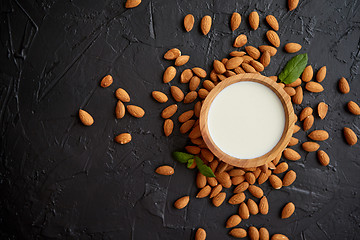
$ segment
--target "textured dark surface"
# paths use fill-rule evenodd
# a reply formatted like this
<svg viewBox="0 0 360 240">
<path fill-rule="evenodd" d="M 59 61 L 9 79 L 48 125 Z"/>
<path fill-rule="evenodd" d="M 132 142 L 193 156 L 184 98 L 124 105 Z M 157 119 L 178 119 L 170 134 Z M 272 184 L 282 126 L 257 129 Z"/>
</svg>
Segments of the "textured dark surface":
<svg viewBox="0 0 360 240">
<path fill-rule="evenodd" d="M 360 27 L 360 2 L 356 0 L 342 1 L 332 0 L 300 1 L 299 7 L 293 12 L 287 11 L 286 1 L 193 1 L 145 0 L 138 8 L 124 10 L 124 1 L 53 1 L 18 1 L 2 0 L 1 5 L 0 104 L 1 144 L 0 187 L 1 191 L 0 214 L 0 239 L 193 239 L 196 228 L 201 227 L 207 229 L 208 239 L 230 239 L 224 226 L 226 219 L 237 211 L 237 207 L 225 204 L 219 208 L 213 207 L 209 199 L 196 199 L 195 171 L 191 171 L 171 159 L 170 152 L 184 147 L 186 141 L 177 128 L 172 136 L 167 139 L 162 132 L 162 122 L 159 113 L 166 104 L 159 104 L 153 101 L 150 94 L 152 90 L 161 90 L 169 94 L 169 84 L 162 84 L 162 71 L 172 63 L 161 58 L 169 48 L 176 47 L 192 57 L 188 63 L 177 70 L 198 66 L 209 70 L 213 60 L 225 57 L 232 49 L 233 39 L 240 33 L 247 33 L 251 46 L 266 44 L 265 33 L 269 28 L 265 22 L 267 13 L 276 16 L 280 24 L 281 47 L 264 74 L 270 76 L 278 73 L 291 56 L 282 50 L 285 43 L 293 41 L 303 44 L 302 53 L 307 52 L 314 69 L 327 65 L 328 73 L 323 85 L 326 90 L 318 95 L 305 92 L 303 106 L 316 106 L 318 102 L 325 101 L 329 106 L 328 116 L 323 121 L 316 117 L 313 129 L 324 129 L 330 132 L 330 139 L 321 143 L 321 148 L 330 154 L 331 161 L 329 167 L 321 167 L 313 153 L 307 154 L 296 146 L 302 156 L 302 160 L 288 163 L 298 174 L 296 182 L 290 187 L 274 191 L 267 183 L 262 187 L 270 203 L 270 213 L 265 216 L 253 216 L 239 225 L 245 228 L 251 225 L 267 227 L 271 233 L 284 233 L 292 239 L 359 239 L 360 221 L 360 144 L 350 147 L 345 144 L 341 130 L 343 126 L 350 126 L 360 136 L 360 119 L 345 110 L 346 101 L 353 100 L 359 103 Z M 122 86 L 129 92 L 133 103 L 141 106 L 147 111 L 144 118 L 136 119 L 127 115 L 123 120 L 115 120 L 114 109 L 116 102 L 113 91 Z M 77 110 L 82 107 L 93 115 L 96 123 L 91 127 L 84 127 L 77 118 Z M 200 35 L 199 19 L 207 14 L 213 17 L 213 26 L 208 36 Z M 260 28 L 256 31 L 249 31 L 247 16 L 254 8 L 260 13 Z M 113 136 L 126 130 L 133 134 L 133 142 L 124 146 L 114 143 Z M 172 177 L 157 176 L 153 170 L 162 163 L 175 166 L 175 173 Z M 289 201 L 295 202 L 296 213 L 287 220 L 280 220 L 281 207 Z M 238 11 L 243 18 L 240 28 L 232 34 L 229 27 L 229 19 L 233 11 Z M 183 17 L 188 13 L 193 13 L 196 20 L 194 29 L 186 34 L 182 25 Z M 342 76 L 347 77 L 352 92 L 342 96 L 337 89 L 337 81 Z M 173 201 L 184 195 L 192 196 L 187 209 L 176 210 L 172 207 Z M 114 84 L 105 90 L 99 87 L 100 79 L 107 74 L 113 74 Z M 191 109 L 193 105 L 180 105 L 180 112 Z M 295 134 L 302 142 L 306 140 L 306 133 Z M 179 86 L 179 75 L 170 83 Z"/>
</svg>

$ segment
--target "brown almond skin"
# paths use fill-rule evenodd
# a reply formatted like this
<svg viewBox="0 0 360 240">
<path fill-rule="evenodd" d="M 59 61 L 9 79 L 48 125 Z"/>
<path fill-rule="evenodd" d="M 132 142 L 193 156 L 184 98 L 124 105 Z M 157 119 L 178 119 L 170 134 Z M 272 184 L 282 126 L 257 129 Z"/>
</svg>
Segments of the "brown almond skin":
<svg viewBox="0 0 360 240">
<path fill-rule="evenodd" d="M 197 146 L 185 146 L 185 150 L 190 154 L 196 155 L 200 153 L 201 149 Z"/>
<path fill-rule="evenodd" d="M 295 172 L 292 170 L 291 170 L 287 172 L 283 178 L 282 182 L 283 186 L 290 186 L 296 179 L 296 172 Z"/>
<path fill-rule="evenodd" d="M 260 199 L 259 206 L 259 212 L 264 215 L 268 214 L 269 208 L 268 200 L 267 200 L 266 196 L 264 196 Z"/>
<path fill-rule="evenodd" d="M 229 236 L 230 235 L 236 238 L 243 238 L 247 236 L 247 234 L 246 230 L 245 230 L 241 228 L 234 228 L 229 232 Z"/>
<path fill-rule="evenodd" d="M 231 181 L 233 185 L 238 185 L 244 182 L 245 181 L 245 177 L 243 176 L 235 176 L 237 177 L 233 177 L 232 176 Z"/>
<path fill-rule="evenodd" d="M 281 234 L 274 234 L 271 238 L 271 240 L 289 240 L 285 235 Z M 290 1 L 292 0 L 288 0 Z M 295 0 L 297 1 L 299 0 Z"/>
<path fill-rule="evenodd" d="M 175 66 L 182 66 L 184 65 L 189 61 L 190 57 L 191 56 L 185 55 L 181 55 L 183 56 L 178 56 L 180 57 L 176 58 L 175 62 Z"/>
<path fill-rule="evenodd" d="M 206 185 L 206 177 L 202 174 L 199 172 L 198 172 L 196 180 L 196 184 L 198 188 L 204 188 Z"/>
<path fill-rule="evenodd" d="M 216 195 L 213 199 L 212 197 L 212 202 L 215 207 L 219 207 L 224 201 L 226 197 L 226 193 L 224 192 L 219 193 L 217 196 Z"/>
<path fill-rule="evenodd" d="M 310 129 L 313 125 L 314 121 L 314 117 L 315 116 L 311 115 L 307 117 L 306 117 L 303 123 L 303 130 L 306 131 Z"/>
<path fill-rule="evenodd" d="M 263 52 L 263 53 L 267 51 L 269 52 L 271 57 L 275 55 L 276 55 L 277 51 L 278 50 L 274 47 L 269 45 L 261 45 L 257 48 L 261 51 L 259 52 Z"/>
<path fill-rule="evenodd" d="M 125 4 L 125 8 L 134 8 L 138 6 L 139 4 L 140 6 L 141 0 L 127 0 Z"/>
<path fill-rule="evenodd" d="M 241 218 L 242 219 L 248 219 L 250 216 L 249 210 L 247 206 L 244 202 L 242 202 L 239 207 L 239 215 Z"/>
<path fill-rule="evenodd" d="M 299 0 L 288 0 L 288 5 L 289 11 L 291 11 L 295 9 L 296 9 L 297 5 L 298 7 Z"/>
<path fill-rule="evenodd" d="M 246 172 L 245 177 L 246 181 L 251 185 L 255 183 L 256 179 L 255 175 L 253 174 L 255 173 L 250 172 Z"/>
<path fill-rule="evenodd" d="M 296 91 L 295 95 L 292 98 L 292 102 L 295 104 L 301 104 L 303 100 L 303 91 L 301 86 L 297 86 L 299 87 L 296 87 L 295 91 L 296 89 Z"/>
<path fill-rule="evenodd" d="M 197 138 L 201 136 L 200 127 L 198 126 L 194 127 L 193 129 L 189 134 L 189 138 Z"/>
<path fill-rule="evenodd" d="M 243 51 L 233 51 L 229 53 L 230 56 L 235 57 L 241 57 L 245 55 L 247 53 Z"/>
<path fill-rule="evenodd" d="M 308 84 L 307 82 L 305 86 L 306 90 L 307 90 L 311 92 L 318 93 L 323 91 L 324 89 L 320 83 L 314 82 L 308 82 Z"/>
<path fill-rule="evenodd" d="M 265 228 L 263 227 L 259 229 L 259 240 L 268 240 L 270 239 L 268 230 Z"/>
<path fill-rule="evenodd" d="M 297 138 L 291 137 L 291 138 L 288 144 L 288 147 L 297 145 L 299 141 Z"/>
<path fill-rule="evenodd" d="M 317 153 L 317 158 L 319 161 L 321 165 L 326 166 L 329 164 L 330 160 L 329 156 L 328 155 L 325 151 L 321 150 L 320 149 Z"/>
<path fill-rule="evenodd" d="M 328 105 L 326 103 L 322 102 L 320 102 L 317 107 L 319 117 L 322 119 L 324 119 L 326 117 L 328 110 Z"/>
<path fill-rule="evenodd" d="M 170 119 L 166 119 L 164 122 L 163 128 L 165 136 L 168 137 L 173 132 L 174 124 L 172 120 Z"/>
<path fill-rule="evenodd" d="M 154 91 L 152 92 L 152 96 L 157 102 L 162 103 L 164 103 L 168 101 L 168 97 L 166 96 L 167 95 L 159 91 Z"/>
<path fill-rule="evenodd" d="M 175 48 L 168 50 L 164 55 L 164 59 L 169 60 L 174 60 L 178 57 L 181 56 L 181 51 L 179 49 Z"/>
<path fill-rule="evenodd" d="M 266 36 L 268 40 L 273 46 L 278 47 L 280 46 L 280 39 L 278 35 L 275 31 L 271 30 L 269 30 L 268 32 L 267 30 Z"/>
<path fill-rule="evenodd" d="M 345 139 L 348 144 L 349 145 L 351 146 L 356 144 L 357 142 L 357 137 L 353 130 L 349 128 L 345 127 L 344 126 L 343 131 Z"/>
<path fill-rule="evenodd" d="M 213 186 L 213 188 L 210 194 L 210 198 L 213 198 L 217 196 L 222 190 L 222 185 L 218 184 L 218 185 Z M 216 181 L 216 179 L 212 178 L 213 179 Z"/>
<path fill-rule="evenodd" d="M 241 34 L 234 40 L 233 47 L 239 48 L 243 46 L 247 43 L 247 39 L 246 35 L 242 34 Z"/>
<path fill-rule="evenodd" d="M 287 43 L 284 48 L 285 48 L 285 51 L 289 53 L 295 53 L 301 50 L 302 46 L 300 44 L 296 43 Z"/>
<path fill-rule="evenodd" d="M 243 193 L 239 193 L 234 195 L 228 200 L 229 204 L 235 205 L 239 204 L 245 200 L 245 194 Z"/>
<path fill-rule="evenodd" d="M 125 115 L 125 106 L 119 99 L 116 105 L 115 112 L 115 114 L 117 119 L 120 119 L 124 117 Z"/>
<path fill-rule="evenodd" d="M 243 57 L 234 57 L 232 58 L 227 61 L 225 67 L 226 65 L 226 69 L 234 69 L 240 66 L 243 61 Z"/>
<path fill-rule="evenodd" d="M 167 107 L 163 110 L 161 114 L 162 118 L 166 119 L 171 117 L 172 116 L 176 113 L 177 109 L 178 108 L 176 104 L 172 104 L 174 105 L 171 105 Z"/>
<path fill-rule="evenodd" d="M 178 121 L 182 123 L 186 122 L 187 121 L 193 117 L 194 113 L 194 111 L 193 110 L 189 110 L 183 113 L 178 117 Z"/>
<path fill-rule="evenodd" d="M 206 238 L 206 231 L 202 228 L 198 228 L 198 230 L 196 232 L 195 236 L 195 240 L 205 240 Z"/>
<path fill-rule="evenodd" d="M 184 19 L 184 27 L 186 31 L 186 32 L 190 32 L 193 28 L 195 20 L 193 15 L 191 14 L 189 14 L 185 16 Z"/>
<path fill-rule="evenodd" d="M 294 213 L 295 209 L 295 205 L 291 202 L 288 203 L 283 207 L 281 215 L 281 218 L 284 219 L 288 218 Z"/>
<path fill-rule="evenodd" d="M 272 30 L 278 31 L 279 29 L 279 24 L 276 18 L 272 15 L 268 15 L 267 17 L 266 15 L 266 20 L 270 27 L 274 29 Z"/>
<path fill-rule="evenodd" d="M 196 91 L 190 91 L 189 94 L 188 92 L 184 98 L 184 103 L 192 103 L 197 98 L 198 94 Z"/>
<path fill-rule="evenodd" d="M 163 81 L 164 83 L 168 83 L 173 80 L 176 75 L 176 71 L 175 67 L 171 66 L 169 66 L 164 72 L 163 77 Z"/>
<path fill-rule="evenodd" d="M 273 170 L 274 175 L 275 174 L 279 174 L 284 172 L 288 170 L 288 164 L 285 162 L 283 162 L 277 165 L 275 170 Z"/>
<path fill-rule="evenodd" d="M 230 171 L 229 174 L 229 175 L 233 177 L 234 176 L 238 176 L 245 175 L 245 171 L 244 171 L 241 169 L 234 169 Z"/>
<path fill-rule="evenodd" d="M 353 101 L 349 101 L 347 104 L 347 109 L 348 107 L 349 112 L 355 115 L 360 115 L 360 108 L 358 104 Z"/>
<path fill-rule="evenodd" d="M 83 125 L 87 126 L 91 126 L 94 122 L 94 120 L 92 116 L 87 112 L 84 110 L 80 109 L 79 111 L 79 115 L 80 121 L 81 121 Z"/>
<path fill-rule="evenodd" d="M 180 78 L 180 82 L 183 83 L 188 83 L 193 76 L 193 73 L 191 69 L 186 69 L 181 73 Z"/>
<path fill-rule="evenodd" d="M 201 106 L 202 108 L 202 103 L 199 101 L 195 104 L 194 109 L 194 113 L 196 117 L 199 117 L 200 116 Z"/>
<path fill-rule="evenodd" d="M 201 154 L 202 158 L 208 162 L 212 162 L 214 160 L 214 156 L 212 152 L 210 150 L 202 148 L 201 150 Z"/>
<path fill-rule="evenodd" d="M 208 80 L 205 80 L 203 83 L 203 87 L 208 91 L 210 92 L 215 86 L 215 85 L 212 81 Z"/>
<path fill-rule="evenodd" d="M 313 76 L 313 69 L 311 65 L 308 65 L 304 70 L 301 76 L 302 81 L 305 82 L 310 82 L 312 80 Z"/>
<path fill-rule="evenodd" d="M 207 185 L 199 191 L 196 197 L 197 198 L 203 198 L 209 196 L 210 193 L 212 189 L 209 185 Z"/>
<path fill-rule="evenodd" d="M 100 84 L 102 86 L 100 87 L 106 88 L 110 86 L 113 82 L 113 79 L 111 75 L 109 75 L 105 76 L 102 80 Z"/>
<path fill-rule="evenodd" d="M 261 56 L 260 61 L 263 66 L 266 67 L 270 64 L 271 58 L 271 56 L 269 52 L 267 51 L 265 51 Z"/>
<path fill-rule="evenodd" d="M 245 50 L 248 54 L 250 56 L 254 59 L 258 59 L 260 56 L 260 51 L 256 48 L 252 46 L 247 46 L 246 45 Z"/>
<path fill-rule="evenodd" d="M 198 90 L 198 94 L 199 98 L 204 99 L 206 98 L 209 93 L 209 91 L 203 88 L 202 88 Z"/>
<path fill-rule="evenodd" d="M 123 144 L 125 144 L 129 143 L 132 139 L 132 138 L 130 134 L 131 133 L 122 133 L 115 137 L 115 141 L 118 143 Z"/>
<path fill-rule="evenodd" d="M 219 183 L 225 188 L 230 188 L 232 184 L 231 185 L 231 180 L 229 174 L 226 172 L 219 172 L 221 173 L 216 173 L 216 178 Z"/>
<path fill-rule="evenodd" d="M 302 81 L 299 77 L 298 79 L 294 81 L 294 82 L 290 84 L 286 84 L 287 87 L 295 87 L 293 88 L 300 86 L 302 82 Z"/>
<path fill-rule="evenodd" d="M 261 198 L 263 195 L 263 190 L 261 188 L 254 185 L 250 185 L 248 188 L 249 192 L 255 197 L 257 198 Z"/>
<path fill-rule="evenodd" d="M 259 232 L 257 228 L 253 226 L 250 226 L 248 229 L 248 235 L 251 240 L 259 240 Z"/>
<path fill-rule="evenodd" d="M 293 134 L 297 133 L 301 128 L 297 125 L 294 125 L 294 129 Z"/>
<path fill-rule="evenodd" d="M 241 15 L 239 13 L 235 12 L 232 15 L 230 22 L 230 26 L 232 31 L 234 31 L 240 26 L 241 22 Z"/>
<path fill-rule="evenodd" d="M 252 215 L 257 215 L 259 213 L 259 209 L 258 206 L 255 201 L 249 198 L 247 202 L 248 210 L 249 208 L 249 213 Z"/>
<path fill-rule="evenodd" d="M 302 121 L 307 117 L 311 115 L 312 115 L 313 111 L 314 110 L 310 107 L 307 107 L 303 109 L 300 114 L 299 119 L 301 121 Z"/>
<path fill-rule="evenodd" d="M 257 72 L 262 72 L 264 70 L 264 66 L 259 62 L 255 60 L 251 60 L 251 61 L 250 63 Z"/>
<path fill-rule="evenodd" d="M 309 134 L 308 135 L 309 138 L 315 141 L 324 141 L 328 139 L 329 137 L 329 135 L 327 131 L 323 130 L 315 130 L 313 131 Z"/>
<path fill-rule="evenodd" d="M 174 206 L 174 207 L 178 209 L 182 209 L 186 207 L 188 205 L 189 201 L 189 196 L 185 196 L 183 197 L 182 197 L 175 201 Z"/>
<path fill-rule="evenodd" d="M 321 67 L 318 71 L 316 76 L 316 80 L 317 82 L 321 82 L 325 79 L 327 70 L 326 66 Z"/>
<path fill-rule="evenodd" d="M 191 130 L 191 129 L 194 125 L 195 124 L 195 120 L 191 120 L 191 119 L 187 121 L 182 124 L 180 128 L 180 132 L 183 134 L 184 134 Z"/>
<path fill-rule="evenodd" d="M 200 23 L 202 33 L 204 34 L 202 35 L 207 35 L 209 32 L 211 28 L 212 22 L 212 18 L 209 16 L 208 15 L 204 16 L 201 20 L 201 25 Z"/>
<path fill-rule="evenodd" d="M 174 174 L 174 169 L 170 166 L 165 165 L 158 167 L 155 171 L 156 173 L 160 175 L 169 176 Z"/>
<path fill-rule="evenodd" d="M 300 159 L 301 159 L 301 158 L 300 154 L 295 151 L 295 150 L 288 148 L 286 148 L 283 152 L 283 156 L 287 159 L 292 161 L 296 161 Z"/>
<path fill-rule="evenodd" d="M 122 101 L 123 102 L 130 102 L 130 97 L 128 93 L 126 92 L 127 91 L 121 88 L 118 88 L 115 93 L 116 98 Z"/>
<path fill-rule="evenodd" d="M 134 117 L 138 118 L 142 118 L 145 114 L 145 112 L 141 107 L 133 105 L 127 105 L 126 107 L 128 112 Z"/>
<path fill-rule="evenodd" d="M 216 73 L 221 74 L 225 73 L 226 71 L 225 65 L 220 61 L 218 60 L 214 60 L 213 65 L 213 67 Z"/>
<path fill-rule="evenodd" d="M 243 182 L 241 183 L 235 188 L 233 192 L 235 193 L 239 193 L 243 192 L 247 190 L 250 184 L 247 182 Z"/>
<path fill-rule="evenodd" d="M 180 88 L 176 86 L 171 86 L 170 90 L 171 92 L 171 94 L 175 101 L 180 102 L 184 99 L 184 94 Z"/>
<path fill-rule="evenodd" d="M 232 228 L 238 225 L 239 223 L 240 225 L 241 220 L 242 220 L 240 216 L 235 214 L 235 215 L 230 216 L 226 223 L 226 228 Z"/>
<path fill-rule="evenodd" d="M 305 142 L 302 144 L 302 148 L 306 151 L 309 152 L 313 152 L 318 150 L 320 147 L 320 145 L 318 143 L 314 142 L 307 141 L 309 142 Z"/>
<path fill-rule="evenodd" d="M 192 77 L 189 83 L 189 87 L 190 91 L 195 91 L 198 87 L 200 83 L 200 78 L 196 76 Z"/>
<path fill-rule="evenodd" d="M 275 175 L 271 175 L 269 178 L 270 183 L 274 189 L 280 189 L 282 186 L 282 181 L 279 177 Z"/>
<path fill-rule="evenodd" d="M 249 18 L 249 23 L 252 29 L 255 30 L 259 27 L 259 14 L 255 11 L 254 11 L 250 13 Z"/>
<path fill-rule="evenodd" d="M 344 94 L 346 94 L 350 92 L 350 87 L 348 81 L 343 77 L 339 80 L 338 85 L 339 91 Z"/>
<path fill-rule="evenodd" d="M 257 72 L 254 67 L 253 68 L 250 64 L 246 63 L 243 62 L 241 66 L 244 70 L 245 72 L 250 73 L 255 73 Z"/>
</svg>

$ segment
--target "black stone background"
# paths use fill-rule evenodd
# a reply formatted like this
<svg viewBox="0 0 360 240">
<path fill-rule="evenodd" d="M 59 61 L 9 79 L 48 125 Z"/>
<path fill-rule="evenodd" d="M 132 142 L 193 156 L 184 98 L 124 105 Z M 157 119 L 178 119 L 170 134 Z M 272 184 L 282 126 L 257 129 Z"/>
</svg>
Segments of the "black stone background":
<svg viewBox="0 0 360 240">
<path fill-rule="evenodd" d="M 209 239 L 230 239 L 224 226 L 226 219 L 237 211 L 237 207 L 226 204 L 216 209 L 208 199 L 196 199 L 195 172 L 171 159 L 170 153 L 185 146 L 186 138 L 179 133 L 177 115 L 194 106 L 180 104 L 178 113 L 173 117 L 176 127 L 175 131 L 168 139 L 163 135 L 160 111 L 174 100 L 162 105 L 151 99 L 151 91 L 160 90 L 169 93 L 170 85 L 179 85 L 179 75 L 169 84 L 162 84 L 162 74 L 165 68 L 174 62 L 163 60 L 163 54 L 170 48 L 177 47 L 190 56 L 190 61 L 178 71 L 199 65 L 209 71 L 213 60 L 225 57 L 233 49 L 232 42 L 239 33 L 246 33 L 250 45 L 256 46 L 266 44 L 265 33 L 269 28 L 265 22 L 267 13 L 276 16 L 280 24 L 281 47 L 264 74 L 268 76 L 278 74 L 284 65 L 293 55 L 284 52 L 283 47 L 286 42 L 299 42 L 303 47 L 300 53 L 309 53 L 309 62 L 316 70 L 326 64 L 328 71 L 324 84 L 325 92 L 315 95 L 305 91 L 303 104 L 295 108 L 296 112 L 307 106 L 316 107 L 321 100 L 329 104 L 329 113 L 323 121 L 316 117 L 313 129 L 326 129 L 332 137 L 320 145 L 331 157 L 330 166 L 320 166 L 313 152 L 308 154 L 296 146 L 302 156 L 302 160 L 288 163 L 297 173 L 297 180 L 292 186 L 275 191 L 267 183 L 262 186 L 270 204 L 270 213 L 265 216 L 253 216 L 239 225 L 246 228 L 251 225 L 268 228 L 271 234 L 284 233 L 292 239 L 359 239 L 360 221 L 360 179 L 360 144 L 350 147 L 343 140 L 342 127 L 349 126 L 360 136 L 360 119 L 346 112 L 345 103 L 351 99 L 359 103 L 360 25 L 360 1 L 323 0 L 301 1 L 296 11 L 288 12 L 285 0 L 272 1 L 236 0 L 219 1 L 144 0 L 138 8 L 124 10 L 124 1 L 73 0 L 55 1 L 1 0 L 0 100 L 1 148 L 0 182 L 1 194 L 0 217 L 1 239 L 193 239 L 198 226 L 205 228 Z M 114 92 L 119 86 L 125 88 L 131 95 L 131 103 L 142 106 L 147 112 L 143 119 L 135 119 L 127 114 L 124 119 L 116 120 L 114 116 L 115 99 Z M 78 119 L 77 110 L 82 107 L 93 115 L 96 124 L 85 128 Z M 213 17 L 212 31 L 206 36 L 201 35 L 199 25 L 201 17 L 207 14 Z M 280 220 L 280 210 L 289 200 L 296 204 L 295 214 L 287 220 Z M 260 13 L 260 28 L 251 32 L 246 17 L 255 9 Z M 175 167 L 175 175 L 168 177 L 160 176 L 154 173 L 155 168 L 164 163 Z M 133 135 L 132 143 L 122 146 L 113 142 L 114 135 L 127 131 Z M 237 10 L 243 18 L 240 28 L 233 33 L 229 29 L 229 18 Z M 194 14 L 196 21 L 194 29 L 189 33 L 184 32 L 182 18 L 189 13 Z M 351 86 L 351 92 L 346 95 L 339 94 L 336 81 L 343 76 L 347 78 Z M 173 209 L 173 201 L 184 195 L 191 195 L 190 205 L 182 210 Z M 114 84 L 107 89 L 99 88 L 100 79 L 110 73 L 114 78 Z M 302 142 L 306 141 L 306 133 L 295 134 Z M 187 91 L 187 86 L 181 85 L 182 90 Z"/>
</svg>

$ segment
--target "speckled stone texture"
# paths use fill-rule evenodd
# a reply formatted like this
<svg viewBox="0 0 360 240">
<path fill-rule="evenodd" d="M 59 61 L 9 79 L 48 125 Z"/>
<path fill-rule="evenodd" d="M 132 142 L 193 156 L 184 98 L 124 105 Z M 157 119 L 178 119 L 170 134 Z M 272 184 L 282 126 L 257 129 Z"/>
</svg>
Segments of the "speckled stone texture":
<svg viewBox="0 0 360 240">
<path fill-rule="evenodd" d="M 347 146 L 342 135 L 342 127 L 349 126 L 360 136 L 360 118 L 347 113 L 345 106 L 349 100 L 360 102 L 359 88 L 360 39 L 360 2 L 356 0 L 343 1 L 333 0 L 300 1 L 298 8 L 289 13 L 285 0 L 269 1 L 222 1 L 144 0 L 139 7 L 129 10 L 124 9 L 124 1 L 104 1 L 94 0 L 58 1 L 2 0 L 1 4 L 0 87 L 1 160 L 0 169 L 0 239 L 193 239 L 197 228 L 202 227 L 207 230 L 208 239 L 231 239 L 225 226 L 226 219 L 237 211 L 237 207 L 226 204 L 216 209 L 208 199 L 196 199 L 195 170 L 191 171 L 172 159 L 170 153 L 185 146 L 187 139 L 179 133 L 177 117 L 181 112 L 192 108 L 193 104 L 179 104 L 179 112 L 173 117 L 176 129 L 168 139 L 163 135 L 160 111 L 173 102 L 172 98 L 167 104 L 156 103 L 151 97 L 151 90 L 161 90 L 168 94 L 170 85 L 176 85 L 187 91 L 187 86 L 179 83 L 179 75 L 169 84 L 162 84 L 162 72 L 174 62 L 164 60 L 162 56 L 170 48 L 177 47 L 191 57 L 189 62 L 177 70 L 198 66 L 210 71 L 213 60 L 225 57 L 233 50 L 232 42 L 239 33 L 246 33 L 250 45 L 258 46 L 267 43 L 265 33 L 269 28 L 265 21 L 266 14 L 273 14 L 280 22 L 281 47 L 263 74 L 268 76 L 278 74 L 284 65 L 293 55 L 284 52 L 283 47 L 287 42 L 297 42 L 304 45 L 300 53 L 308 53 L 310 62 L 315 70 L 326 64 L 328 72 L 323 84 L 325 91 L 319 94 L 313 94 L 305 91 L 303 105 L 294 107 L 297 113 L 305 106 L 315 107 L 321 100 L 329 104 L 329 113 L 323 121 L 316 117 L 313 129 L 326 129 L 332 137 L 319 145 L 331 156 L 330 166 L 324 167 L 319 164 L 314 153 L 305 153 L 299 145 L 294 147 L 303 156 L 298 162 L 289 162 L 290 168 L 297 172 L 298 178 L 292 186 L 274 191 L 268 183 L 262 186 L 270 204 L 269 215 L 253 216 L 239 225 L 246 228 L 251 225 L 269 228 L 270 234 L 284 233 L 291 239 L 313 240 L 326 239 L 359 239 L 360 221 L 360 145 Z M 131 103 L 143 107 L 147 113 L 143 119 L 136 119 L 127 114 L 124 119 L 116 120 L 113 113 L 116 103 L 114 92 L 119 86 L 125 88 L 131 96 Z M 93 114 L 95 125 L 84 128 L 77 116 L 78 108 L 83 108 Z M 203 15 L 212 15 L 213 25 L 207 37 L 201 34 L 199 24 Z M 260 13 L 260 28 L 251 32 L 246 17 L 255 9 Z M 280 220 L 281 209 L 289 200 L 296 204 L 295 214 L 287 220 Z M 242 16 L 241 27 L 232 34 L 229 25 L 230 15 L 237 10 Z M 153 171 L 161 164 L 169 164 L 175 168 L 175 174 L 169 177 L 156 175 Z M 133 135 L 132 143 L 122 146 L 113 141 L 114 135 L 127 131 Z M 195 15 L 195 27 L 190 33 L 186 33 L 182 25 L 183 17 L 190 12 Z M 176 211 L 172 202 L 184 195 L 191 195 L 189 207 Z M 337 89 L 337 81 L 343 76 L 348 79 L 352 91 L 344 96 Z M 99 87 L 100 79 L 110 73 L 114 78 L 114 84 L 106 89 Z M 300 132 L 295 135 L 302 142 L 306 141 L 306 133 Z M 232 191 L 226 190 L 228 199 Z"/>
</svg>

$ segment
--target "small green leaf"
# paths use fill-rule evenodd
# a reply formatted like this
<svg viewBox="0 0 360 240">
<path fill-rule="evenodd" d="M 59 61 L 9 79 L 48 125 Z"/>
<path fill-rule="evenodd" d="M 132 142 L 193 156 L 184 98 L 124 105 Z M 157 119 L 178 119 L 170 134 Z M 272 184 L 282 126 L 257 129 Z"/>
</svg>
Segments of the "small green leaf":
<svg viewBox="0 0 360 240">
<path fill-rule="evenodd" d="M 195 160 L 197 165 L 197 167 L 201 174 L 202 174 L 207 177 L 216 177 L 215 175 L 211 169 L 211 168 L 204 164 L 202 160 L 199 157 L 195 156 Z"/>
<path fill-rule="evenodd" d="M 306 53 L 304 54 L 300 54 L 294 57 L 290 60 L 287 63 L 282 71 L 278 76 L 281 81 L 285 84 L 289 84 L 293 82 L 298 78 L 299 78 L 301 74 L 304 70 L 306 66 L 308 61 L 308 57 Z"/>
<path fill-rule="evenodd" d="M 189 159 L 187 163 L 187 168 L 190 168 L 194 162 L 194 159 Z"/>
<path fill-rule="evenodd" d="M 194 156 L 190 154 L 182 152 L 173 152 L 172 155 L 174 159 L 182 163 L 187 163 L 189 160 L 194 158 Z"/>
</svg>

